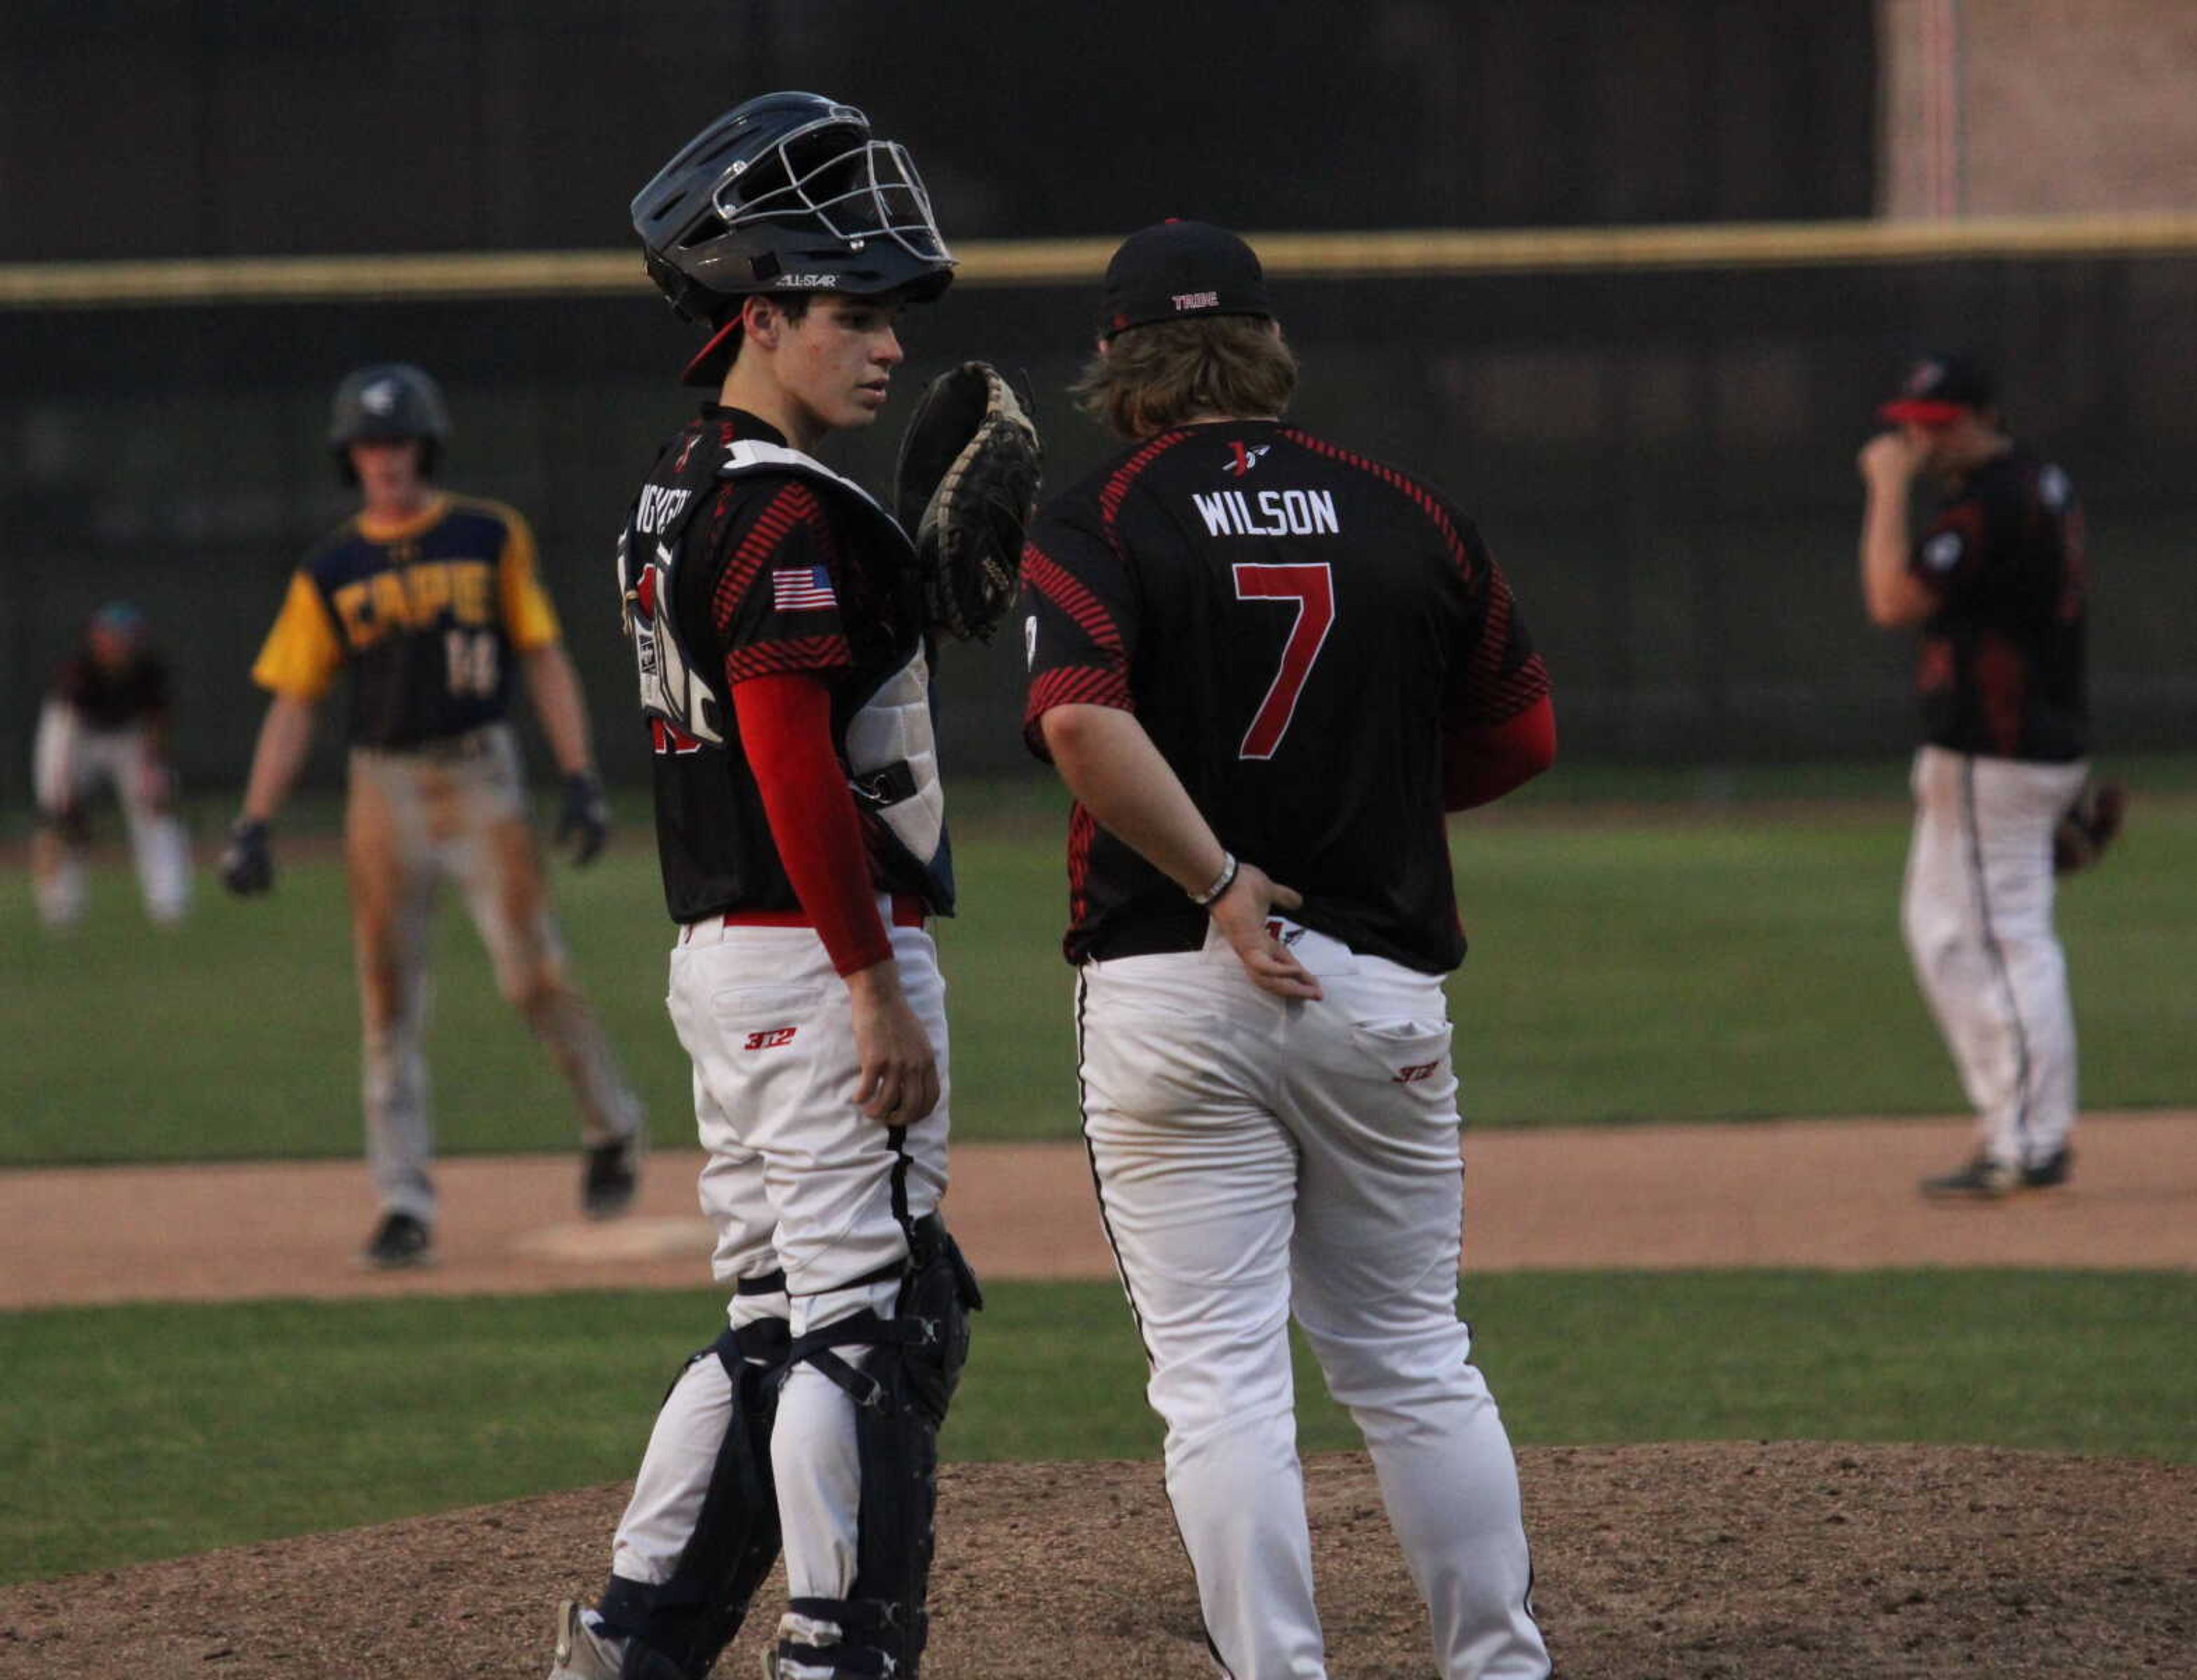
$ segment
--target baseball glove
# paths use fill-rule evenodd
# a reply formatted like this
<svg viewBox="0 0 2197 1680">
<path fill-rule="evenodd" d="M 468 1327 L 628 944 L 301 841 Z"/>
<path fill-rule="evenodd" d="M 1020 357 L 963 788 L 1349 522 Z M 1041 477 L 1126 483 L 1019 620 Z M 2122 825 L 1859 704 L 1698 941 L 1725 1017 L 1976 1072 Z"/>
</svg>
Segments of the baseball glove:
<svg viewBox="0 0 2197 1680">
<path fill-rule="evenodd" d="M 895 476 L 895 513 L 913 542 L 925 612 L 930 628 L 964 640 L 988 641 L 1016 600 L 1024 530 L 1034 510 L 1042 464 L 1042 444 L 1023 405 L 1001 374 L 988 363 L 971 361 L 936 378 L 919 399 L 901 441 Z"/>
<path fill-rule="evenodd" d="M 2126 805 L 2126 791 L 2119 783 L 2109 782 L 2087 783 L 2059 820 L 2051 838 L 2055 874 L 2068 874 L 2088 867 L 2096 862 L 2120 832 Z"/>
</svg>

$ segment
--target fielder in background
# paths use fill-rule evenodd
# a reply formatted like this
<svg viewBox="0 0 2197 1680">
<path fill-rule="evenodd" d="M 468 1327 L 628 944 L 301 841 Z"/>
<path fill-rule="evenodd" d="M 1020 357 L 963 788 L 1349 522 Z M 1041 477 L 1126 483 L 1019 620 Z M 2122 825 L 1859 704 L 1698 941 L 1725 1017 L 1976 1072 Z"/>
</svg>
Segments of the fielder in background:
<svg viewBox="0 0 2197 1680">
<path fill-rule="evenodd" d="M 1513 1451 L 1455 1306 L 1463 1225 L 1457 1094 L 1442 977 L 1464 957 L 1443 817 L 1504 794 L 1553 762 L 1556 736 L 1547 678 L 1496 563 L 1471 524 L 1435 490 L 1284 420 L 1296 377 L 1253 251 L 1219 228 L 1174 220 L 1129 237 L 1108 266 L 1098 349 L 1077 394 L 1126 447 L 1040 515 L 1023 559 L 1028 742 L 1072 791 L 1067 955 L 1075 966 L 1082 1111 L 1104 1219 L 1150 1363 L 1149 1400 L 1166 1422 L 1166 1481 L 1219 1662 L 1237 1680 L 1325 1674 L 1296 1446 L 1287 1324 L 1293 1313 L 1371 1452 L 1392 1525 L 1429 1608 L 1440 1673 L 1522 1680 L 1551 1671 L 1530 1602 L 1531 1573 Z"/>
<path fill-rule="evenodd" d="M 2076 1040 L 2063 954 L 2053 926 L 2056 842 L 2062 868 L 2089 861 L 2119 827 L 2121 791 L 2086 787 L 2089 727 L 2085 673 L 2086 563 L 2083 515 L 2067 475 L 2015 442 L 2003 428 L 1990 376 L 1971 360 L 1944 354 L 1919 360 L 1879 417 L 1894 425 L 1864 446 L 1857 461 L 1867 493 L 1858 552 L 1863 595 L 1869 619 L 1882 629 L 1921 628 L 1916 679 L 1924 736 L 1910 773 L 1916 812 L 1904 886 L 1901 925 L 1917 976 L 1977 1115 L 1977 1152 L 1965 1166 L 1920 1185 L 1932 1197 L 1995 1199 L 2067 1181 L 2077 1105 Z M 1917 538 L 1910 537 L 1910 487 L 1924 475 L 1941 481 L 1947 497 Z"/>
<path fill-rule="evenodd" d="M 594 768 L 581 690 L 536 571 L 534 541 L 525 520 L 506 506 L 439 490 L 432 481 L 450 430 L 440 389 L 421 369 L 399 363 L 354 371 L 335 392 L 328 442 L 341 478 L 361 490 L 362 511 L 314 547 L 297 571 L 252 676 L 273 695 L 258 739 L 242 808 L 220 863 L 223 883 L 239 895 L 267 891 L 274 878 L 269 834 L 308 754 L 321 701 L 345 667 L 351 668 L 348 795 L 344 839 L 363 1028 L 362 1091 L 368 1156 L 382 1211 L 360 1258 L 371 1269 L 428 1264 L 436 1212 L 426 1038 L 431 914 L 442 882 L 455 883 L 492 960 L 500 990 L 548 1049 L 580 1107 L 583 1155 L 580 1204 L 591 1218 L 619 1214 L 634 1196 L 644 1113 L 571 971 L 529 816 L 524 769 L 508 711 L 516 666 L 564 779 L 564 804 L 556 837 L 580 865 L 592 860 L 607 838 L 607 810 Z"/>
<path fill-rule="evenodd" d="M 63 930 L 76 924 L 84 910 L 89 804 L 103 782 L 112 787 L 123 814 L 146 913 L 156 924 L 173 924 L 188 912 L 192 890 L 188 839 L 176 808 L 176 779 L 167 757 L 171 683 L 165 662 L 150 644 L 142 613 L 119 601 L 98 609 L 85 627 L 81 644 L 55 675 L 43 701 L 34 742 L 33 785 L 38 817 L 31 852 L 34 898 L 41 919 L 49 929 Z"/>
<path fill-rule="evenodd" d="M 730 1295 L 723 1333 L 690 1360 L 664 1399 L 611 1550 L 611 1576 L 595 1607 L 561 1606 L 552 1680 L 701 1680 L 731 1641 L 783 1546 L 789 1601 L 765 1660 L 780 1680 L 917 1674 L 925 1645 L 938 1430 L 966 1353 L 976 1286 L 937 1211 L 948 1173 L 948 1038 L 943 984 L 929 923 L 955 901 L 930 715 L 929 639 L 907 536 L 877 501 L 811 455 L 829 436 L 874 424 L 904 356 L 895 329 L 904 306 L 939 296 L 954 269 L 907 151 L 873 135 L 862 112 L 809 93 L 756 97 L 710 124 L 642 189 L 631 207 L 652 275 L 678 311 L 711 333 L 684 375 L 710 397 L 661 449 L 629 511 L 617 565 L 653 760 L 658 854 L 672 922 L 668 1010 L 693 1064 L 703 1207 L 716 1229 L 712 1272 Z"/>
</svg>

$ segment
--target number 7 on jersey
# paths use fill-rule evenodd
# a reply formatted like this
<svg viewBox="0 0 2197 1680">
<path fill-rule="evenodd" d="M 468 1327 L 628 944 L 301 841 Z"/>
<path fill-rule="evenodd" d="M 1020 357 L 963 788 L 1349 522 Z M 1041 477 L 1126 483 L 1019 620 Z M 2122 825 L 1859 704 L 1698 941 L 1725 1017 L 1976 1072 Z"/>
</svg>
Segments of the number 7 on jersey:
<svg viewBox="0 0 2197 1680">
<path fill-rule="evenodd" d="M 1243 564 L 1232 568 L 1238 600 L 1295 600 L 1298 608 L 1275 675 L 1238 748 L 1240 759 L 1267 760 L 1275 755 L 1290 724 L 1300 695 L 1335 620 L 1336 611 L 1331 568 L 1328 563 Z"/>
</svg>

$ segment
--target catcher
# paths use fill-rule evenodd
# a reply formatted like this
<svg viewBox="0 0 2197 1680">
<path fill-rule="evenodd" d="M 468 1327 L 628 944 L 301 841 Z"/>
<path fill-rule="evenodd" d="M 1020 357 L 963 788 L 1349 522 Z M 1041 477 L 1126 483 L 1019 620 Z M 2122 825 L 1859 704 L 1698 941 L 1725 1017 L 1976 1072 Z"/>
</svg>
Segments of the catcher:
<svg viewBox="0 0 2197 1680">
<path fill-rule="evenodd" d="M 612 1548 L 610 1578 L 594 1608 L 561 1607 L 554 1680 L 700 1680 L 733 1636 L 783 1545 L 789 1598 L 767 1661 L 781 1680 L 917 1674 L 925 1644 L 937 1434 L 965 1358 L 977 1288 L 936 1210 L 946 1184 L 949 1082 L 943 985 L 928 923 L 955 906 L 929 695 L 937 634 L 985 638 L 1011 602 L 1040 461 L 1035 434 L 1002 379 L 977 362 L 942 378 L 920 404 L 901 451 L 896 505 L 914 534 L 812 453 L 832 434 L 873 425 L 903 358 L 895 327 L 903 308 L 938 296 L 954 269 L 911 159 L 855 109 L 807 93 L 756 98 L 709 125 L 634 200 L 635 223 L 658 287 L 712 333 L 686 375 L 715 397 L 661 449 L 629 512 L 617 567 L 653 760 L 659 860 L 675 938 L 667 1004 L 693 1066 L 704 1206 L 717 1232 L 712 1271 L 730 1297 L 723 1334 L 689 1362 L 665 1399 Z"/>
</svg>

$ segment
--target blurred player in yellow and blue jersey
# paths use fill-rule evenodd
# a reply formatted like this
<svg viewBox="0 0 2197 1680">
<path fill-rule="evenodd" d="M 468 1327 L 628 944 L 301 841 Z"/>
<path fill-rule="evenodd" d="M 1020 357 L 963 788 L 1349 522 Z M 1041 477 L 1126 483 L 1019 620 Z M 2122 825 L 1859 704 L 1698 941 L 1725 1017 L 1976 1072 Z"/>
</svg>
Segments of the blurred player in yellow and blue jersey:
<svg viewBox="0 0 2197 1680">
<path fill-rule="evenodd" d="M 380 1269 L 428 1262 L 436 1209 L 425 1045 L 429 918 L 439 881 L 456 882 L 495 965 L 500 989 L 550 1050 L 581 1108 L 584 1157 L 582 1207 L 594 1218 L 622 1213 L 634 1194 L 642 1113 L 570 971 L 527 812 L 523 766 L 507 715 L 513 669 L 519 670 L 565 781 L 559 834 L 578 864 L 590 861 L 606 839 L 606 808 L 593 763 L 582 694 L 552 605 L 536 576 L 534 539 L 523 517 L 501 504 L 441 491 L 432 480 L 449 426 L 440 389 L 421 369 L 397 363 L 357 370 L 335 394 L 329 440 L 340 473 L 361 490 L 362 511 L 314 547 L 297 571 L 252 676 L 274 696 L 258 738 L 242 810 L 221 862 L 223 883 L 242 895 L 266 890 L 274 878 L 268 833 L 308 754 L 319 705 L 345 668 L 351 672 L 345 847 L 362 1000 L 366 1143 L 382 1212 L 361 1260 Z"/>
</svg>

